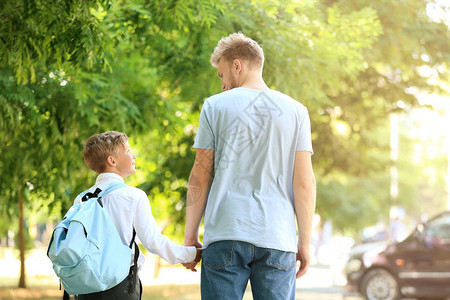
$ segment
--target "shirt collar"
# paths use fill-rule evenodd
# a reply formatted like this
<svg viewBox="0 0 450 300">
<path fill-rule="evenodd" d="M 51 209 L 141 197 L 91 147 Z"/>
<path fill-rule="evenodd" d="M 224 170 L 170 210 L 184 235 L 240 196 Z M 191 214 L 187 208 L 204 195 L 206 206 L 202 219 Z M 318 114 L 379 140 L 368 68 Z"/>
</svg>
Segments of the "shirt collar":
<svg viewBox="0 0 450 300">
<path fill-rule="evenodd" d="M 111 182 L 111 181 L 115 182 L 119 182 L 124 183 L 124 179 L 120 176 L 118 174 L 112 173 L 102 173 L 100 174 L 99 174 L 96 180 L 96 185 L 99 184 L 106 182 Z"/>
</svg>

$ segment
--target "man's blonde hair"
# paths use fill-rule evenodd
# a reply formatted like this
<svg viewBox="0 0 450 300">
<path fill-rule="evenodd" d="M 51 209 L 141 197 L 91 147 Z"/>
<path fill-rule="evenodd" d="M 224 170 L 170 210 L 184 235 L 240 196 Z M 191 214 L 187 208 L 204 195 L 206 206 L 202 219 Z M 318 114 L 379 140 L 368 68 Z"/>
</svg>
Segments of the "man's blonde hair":
<svg viewBox="0 0 450 300">
<path fill-rule="evenodd" d="M 217 68 L 218 63 L 222 57 L 229 61 L 236 59 L 241 59 L 246 61 L 253 65 L 259 66 L 262 69 L 264 62 L 264 54 L 263 50 L 257 42 L 240 32 L 231 34 L 227 37 L 222 38 L 218 43 L 211 56 L 210 61 L 213 67 Z"/>
<path fill-rule="evenodd" d="M 93 135 L 86 140 L 84 147 L 83 154 L 84 160 L 88 167 L 92 170 L 98 173 L 102 173 L 106 168 L 107 157 L 117 154 L 119 147 L 125 147 L 125 143 L 128 141 L 128 137 L 125 133 L 114 131 L 107 131 L 102 133 Z"/>
</svg>

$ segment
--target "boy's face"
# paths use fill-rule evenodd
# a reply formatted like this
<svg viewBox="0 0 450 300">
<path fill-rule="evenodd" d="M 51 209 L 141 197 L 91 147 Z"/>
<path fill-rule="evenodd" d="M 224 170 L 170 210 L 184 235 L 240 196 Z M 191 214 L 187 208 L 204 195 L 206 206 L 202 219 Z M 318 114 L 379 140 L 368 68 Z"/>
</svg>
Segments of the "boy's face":
<svg viewBox="0 0 450 300">
<path fill-rule="evenodd" d="M 119 175 L 123 178 L 125 178 L 135 173 L 136 172 L 135 165 L 135 161 L 136 157 L 131 151 L 128 141 L 122 146 L 124 147 L 120 147 L 117 149 L 117 153 L 115 156 L 115 163 L 116 161 L 115 170 L 118 175 Z"/>
</svg>

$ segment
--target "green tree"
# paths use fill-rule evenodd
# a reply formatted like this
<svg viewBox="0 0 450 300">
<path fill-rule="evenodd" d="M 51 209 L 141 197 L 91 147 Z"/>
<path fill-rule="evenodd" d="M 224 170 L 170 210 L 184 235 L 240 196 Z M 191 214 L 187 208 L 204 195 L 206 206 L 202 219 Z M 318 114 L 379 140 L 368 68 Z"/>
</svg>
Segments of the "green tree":
<svg viewBox="0 0 450 300">
<path fill-rule="evenodd" d="M 24 208 L 31 201 L 38 201 L 53 208 L 59 208 L 58 214 L 65 212 L 75 195 L 91 183 L 94 174 L 84 167 L 81 155 L 83 141 L 90 135 L 97 132 L 112 129 L 141 132 L 149 126 L 157 124 L 159 114 L 166 115 L 167 103 L 164 95 L 168 89 L 167 74 L 161 73 L 160 66 L 173 63 L 180 57 L 170 56 L 169 50 L 184 30 L 182 26 L 205 27 L 213 20 L 217 5 L 210 1 L 186 1 L 181 4 L 174 1 L 156 1 L 149 5 L 143 1 L 117 2 L 111 7 L 107 1 L 64 2 L 28 1 L 20 5 L 13 1 L 3 1 L 0 5 L 0 102 L 1 149 L 0 166 L 0 194 L 2 214 L 19 215 L 19 244 L 21 256 L 21 272 L 19 287 L 26 287 L 25 277 Z M 35 187 L 32 191 L 27 188 L 30 183 Z"/>
<path fill-rule="evenodd" d="M 26 207 L 35 202 L 48 206 L 53 214 L 62 215 L 76 195 L 91 184 L 95 175 L 84 166 L 81 155 L 83 141 L 91 134 L 106 130 L 126 131 L 132 138 L 132 146 L 138 150 L 138 172 L 129 182 L 142 188 L 149 194 L 155 216 L 165 224 L 167 233 L 180 236 L 183 230 L 186 184 L 194 156 L 193 144 L 200 108 L 206 97 L 221 90 L 214 70 L 209 63 L 209 57 L 219 38 L 240 30 L 262 44 L 266 55 L 264 75 L 269 86 L 293 96 L 309 108 L 313 124 L 314 162 L 319 181 L 318 211 L 345 230 L 360 211 L 384 211 L 378 202 L 380 197 L 388 201 L 385 191 L 379 191 L 378 185 L 385 186 L 385 178 L 374 171 L 385 171 L 388 164 L 386 142 L 381 138 L 387 115 L 399 99 L 412 104 L 415 98 L 404 92 L 406 87 L 416 86 L 422 90 L 430 86 L 404 56 L 420 57 L 425 52 L 430 58 L 429 66 L 440 66 L 449 56 L 439 35 L 449 33 L 441 25 L 429 22 L 424 12 L 425 2 L 414 0 L 414 5 L 383 3 L 402 12 L 398 19 L 381 5 L 359 1 L 282 1 L 276 0 L 254 1 L 171 0 L 93 1 L 25 1 L 21 3 L 9 0 L 0 2 L 0 138 L 2 142 L 0 161 L 0 210 L 2 215 L 22 215 L 17 204 L 21 198 Z M 402 55 L 393 54 L 385 40 L 396 42 L 397 35 L 407 42 L 397 42 Z M 398 29 L 412 25 L 427 36 L 420 42 L 415 36 L 423 36 L 414 30 L 402 31 Z M 415 13 L 416 19 L 402 15 L 404 10 Z M 399 68 L 403 71 L 400 82 L 394 75 Z M 368 179 L 361 183 L 360 177 L 375 178 L 375 182 Z M 360 220 L 358 227 L 365 226 L 365 220 Z M 31 183 L 35 189 L 29 190 L 27 183 Z M 380 193 L 368 195 L 367 190 Z"/>
<path fill-rule="evenodd" d="M 114 51 L 112 42 L 105 33 L 97 14 L 92 14 L 97 10 L 105 10 L 109 8 L 109 1 L 86 1 L 76 2 L 59 0 L 51 1 L 21 1 L 7 0 L 0 3 L 0 61 L 3 66 L 9 66 L 19 83 L 24 83 L 40 81 L 39 71 L 44 64 L 44 69 L 51 71 L 58 70 L 65 70 L 83 67 L 93 68 L 94 66 L 101 65 L 106 69 L 108 65 L 108 56 Z"/>
<path fill-rule="evenodd" d="M 374 10 L 367 8 L 344 14 L 338 7 L 327 8 L 316 2 L 299 3 L 295 1 L 284 1 L 282 6 L 278 1 L 231 1 L 224 7 L 215 24 L 210 29 L 199 31 L 192 30 L 191 37 L 195 44 L 182 48 L 184 49 L 201 45 L 199 51 L 190 53 L 189 61 L 195 62 L 189 69 L 189 76 L 183 77 L 180 71 L 172 82 L 172 98 L 176 104 L 171 106 L 173 112 L 165 116 L 166 129 L 160 144 L 150 147 L 159 151 L 143 151 L 150 143 L 144 143 L 140 151 L 144 156 L 142 161 L 152 161 L 153 171 L 143 178 L 141 187 L 148 192 L 153 202 L 153 211 L 160 219 L 169 220 L 166 232 L 182 237 L 184 218 L 186 184 L 194 158 L 193 145 L 200 108 L 205 98 L 220 91 L 220 83 L 215 70 L 209 65 L 209 57 L 218 40 L 232 32 L 241 31 L 257 40 L 264 48 L 266 59 L 264 71 L 264 77 L 269 86 L 289 94 L 308 106 L 313 115 L 329 102 L 325 92 L 329 88 L 337 89 L 344 78 L 357 76 L 365 67 L 362 51 L 370 46 L 382 31 Z M 155 140 L 161 132 L 151 132 L 147 140 Z M 172 65 L 172 70 L 179 71 L 178 65 Z M 330 140 L 339 144 L 340 140 Z M 325 145 L 315 144 L 319 148 Z"/>
<path fill-rule="evenodd" d="M 421 106 L 414 91 L 425 93 L 444 93 L 440 83 L 448 84 L 448 65 L 450 53 L 448 43 L 449 27 L 442 21 L 431 19 L 426 10 L 434 1 L 417 0 L 407 1 L 345 1 L 323 0 L 323 4 L 328 7 L 337 7 L 345 13 L 370 7 L 375 9 L 381 24 L 383 33 L 371 48 L 363 51 L 363 57 L 366 67 L 358 76 L 345 78 L 337 88 L 329 88 L 325 92 L 329 102 L 311 117 L 313 130 L 316 138 L 314 142 L 316 153 L 314 163 L 319 180 L 326 182 L 342 183 L 342 174 L 350 178 L 359 178 L 360 184 L 346 184 L 346 197 L 339 197 L 339 190 L 326 196 L 318 195 L 318 211 L 334 221 L 337 228 L 351 228 L 363 212 L 370 211 L 371 215 L 358 221 L 359 225 L 354 227 L 354 232 L 380 219 L 388 222 L 390 205 L 394 204 L 389 194 L 389 180 L 379 181 L 375 189 L 367 189 L 367 179 L 377 182 L 378 178 L 389 177 L 389 168 L 394 162 L 389 161 L 389 117 L 391 113 L 400 113 L 405 109 L 413 109 Z M 407 188 L 401 188 L 399 198 L 412 215 L 419 215 L 420 209 L 417 196 L 412 197 Z M 328 208 L 333 203 L 338 203 L 344 207 L 354 206 L 352 210 L 341 212 L 343 216 L 329 215 Z M 400 186 L 414 186 L 414 176 L 400 176 Z M 350 200 L 369 192 L 377 199 L 368 207 L 366 197 L 361 197 L 357 202 Z M 429 70 L 433 77 L 424 74 L 423 70 Z M 406 168 L 402 174 L 413 170 Z M 414 172 L 424 172 L 416 168 Z M 399 167 L 406 166 L 404 161 Z"/>
<path fill-rule="evenodd" d="M 416 220 L 420 219 L 421 215 L 426 214 L 430 217 L 433 215 L 446 209 L 447 200 L 448 194 L 445 180 L 448 173 L 447 149 L 444 141 L 445 125 L 442 118 L 445 112 L 443 109 L 436 109 L 431 111 L 425 108 L 413 110 L 407 114 L 400 116 L 400 131 L 399 144 L 402 154 L 399 158 L 397 164 L 399 172 L 399 196 L 396 200 L 397 204 L 402 206 L 414 216 Z M 425 121 L 428 126 L 426 131 L 423 127 Z"/>
</svg>

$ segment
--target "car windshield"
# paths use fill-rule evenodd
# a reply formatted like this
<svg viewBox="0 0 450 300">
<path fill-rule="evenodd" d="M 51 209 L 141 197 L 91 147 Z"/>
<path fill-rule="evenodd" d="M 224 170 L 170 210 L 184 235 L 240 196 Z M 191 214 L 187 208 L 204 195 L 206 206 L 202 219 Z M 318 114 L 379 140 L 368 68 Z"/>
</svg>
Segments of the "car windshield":
<svg viewBox="0 0 450 300">
<path fill-rule="evenodd" d="M 439 242 L 439 244 L 446 244 L 450 245 L 450 215 L 444 215 L 440 217 L 431 221 L 426 228 L 425 237 L 428 240 L 433 240 L 437 242 Z"/>
</svg>

